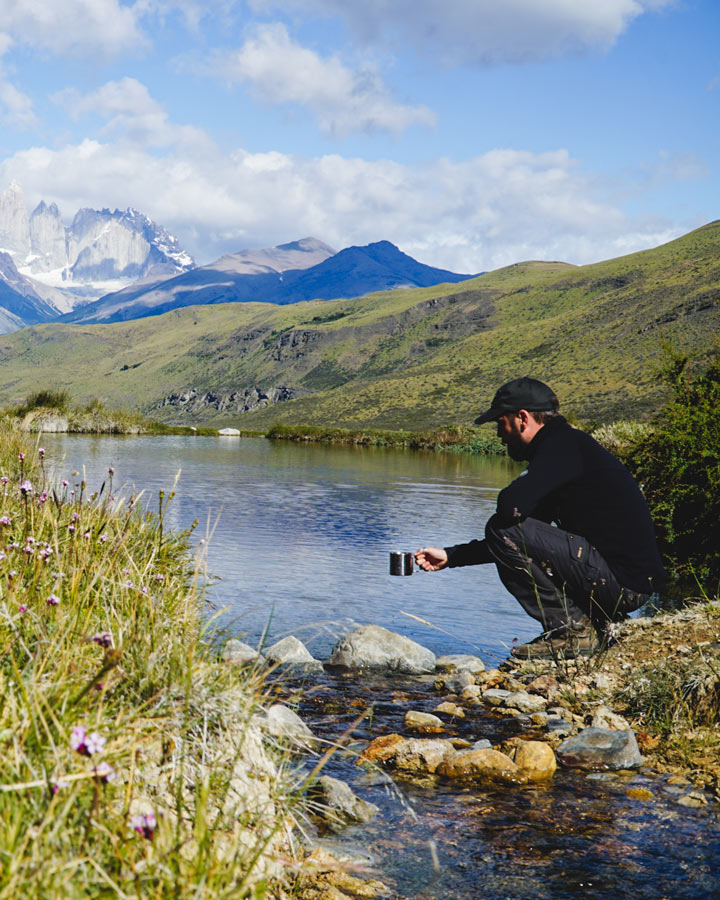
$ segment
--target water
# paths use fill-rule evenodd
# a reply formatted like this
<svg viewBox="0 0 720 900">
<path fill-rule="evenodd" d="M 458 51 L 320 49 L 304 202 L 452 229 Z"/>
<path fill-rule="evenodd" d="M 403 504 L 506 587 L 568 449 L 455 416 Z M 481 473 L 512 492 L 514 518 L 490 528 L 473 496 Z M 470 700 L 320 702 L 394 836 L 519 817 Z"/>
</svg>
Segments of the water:
<svg viewBox="0 0 720 900">
<path fill-rule="evenodd" d="M 43 442 L 60 478 L 84 467 L 90 491 L 99 487 L 112 464 L 115 484 L 128 494 L 144 488 L 149 505 L 155 506 L 159 489 L 170 490 L 178 470 L 182 472 L 167 522 L 184 529 L 197 517 L 201 523 L 196 542 L 208 536 L 208 567 L 218 578 L 210 593 L 226 627 L 255 641 L 268 626 L 271 641 L 291 632 L 304 639 L 318 658 L 326 658 L 334 639 L 354 622 L 373 622 L 407 634 L 439 653 L 476 652 L 494 666 L 514 637 L 524 640 L 538 630 L 501 586 L 492 566 L 394 578 L 388 575 L 388 552 L 463 541 L 480 535 L 498 492 L 518 471 L 507 462 L 459 456 L 366 449 L 341 449 L 268 442 L 262 439 L 161 437 L 110 438 L 44 435 Z M 365 776 L 352 754 L 337 753 L 324 771 L 350 783 L 358 794 L 380 806 L 380 816 L 369 825 L 345 830 L 336 840 L 342 846 L 368 854 L 395 896 L 425 900 L 570 900 L 632 897 L 636 900 L 709 900 L 720 897 L 720 826 L 715 805 L 696 810 L 677 805 L 667 780 L 645 772 L 591 776 L 560 770 L 549 784 L 487 789 L 476 785 L 400 783 L 399 792 Z M 402 732 L 405 709 L 432 710 L 439 698 L 422 679 L 360 679 L 324 675 L 303 696 L 300 713 L 318 735 L 336 741 L 365 707 L 374 712 L 355 729 L 354 738 L 362 742 L 392 731 Z M 469 708 L 444 736 L 500 741 L 521 731 L 516 720 L 496 718 L 481 706 Z M 651 800 L 634 800 L 625 792 L 638 785 L 651 792 Z"/>
<path fill-rule="evenodd" d="M 169 491 L 179 470 L 177 494 L 170 506 L 169 525 L 183 529 L 199 518 L 199 538 L 208 537 L 208 568 L 219 579 L 211 589 L 211 600 L 224 611 L 219 621 L 235 633 L 256 641 L 267 626 L 271 641 L 291 633 L 301 638 L 318 658 L 327 658 L 338 635 L 347 631 L 353 622 L 380 624 L 416 639 L 437 653 L 476 652 L 491 663 L 505 657 L 511 640 L 532 636 L 539 630 L 501 586 L 493 566 L 481 566 L 429 574 L 419 571 L 410 577 L 390 577 L 388 561 L 389 550 L 415 550 L 422 545 L 445 546 L 478 537 L 494 508 L 496 495 L 517 471 L 504 460 L 370 448 L 332 448 L 255 439 L 186 437 L 98 437 L 47 435 L 42 439 L 60 477 L 84 468 L 89 489 L 98 489 L 113 465 L 115 494 L 145 489 L 148 503 L 155 508 L 159 489 Z M 425 626 L 410 614 L 433 624 Z"/>
</svg>

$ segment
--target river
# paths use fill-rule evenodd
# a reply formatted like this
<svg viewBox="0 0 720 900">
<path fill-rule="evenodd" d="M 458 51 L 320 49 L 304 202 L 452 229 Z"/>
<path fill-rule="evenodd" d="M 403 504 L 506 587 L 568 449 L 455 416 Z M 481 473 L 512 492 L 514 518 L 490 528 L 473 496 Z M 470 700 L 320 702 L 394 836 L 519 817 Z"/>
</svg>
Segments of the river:
<svg viewBox="0 0 720 900">
<path fill-rule="evenodd" d="M 525 640 L 538 630 L 503 589 L 491 566 L 399 577 L 388 575 L 388 551 L 463 541 L 479 535 L 500 490 L 519 470 L 507 461 L 455 455 L 273 443 L 262 439 L 186 437 L 100 437 L 45 435 L 41 439 L 57 475 L 76 483 L 84 474 L 90 491 L 99 489 L 112 465 L 115 495 L 145 491 L 143 501 L 156 508 L 158 490 L 170 491 L 178 473 L 177 494 L 169 506 L 168 525 L 183 529 L 199 518 L 194 540 L 207 549 L 211 600 L 227 632 L 257 641 L 266 628 L 269 642 L 291 633 L 301 638 L 318 658 L 326 658 L 335 639 L 354 623 L 374 622 L 414 638 L 437 653 L 473 652 L 495 667 L 514 638 Z M 401 782 L 398 790 L 362 773 L 351 754 L 338 753 L 326 768 L 381 809 L 375 822 L 343 831 L 334 845 L 367 858 L 398 897 L 428 900 L 567 900 L 613 898 L 700 900 L 720 897 L 720 831 L 715 803 L 697 810 L 677 804 L 677 788 L 649 772 L 585 774 L 560 770 L 550 783 L 508 789 L 437 783 L 428 786 Z M 353 679 L 322 675 L 301 701 L 301 713 L 319 736 L 338 739 L 363 707 L 372 706 L 373 714 L 355 731 L 358 742 L 402 728 L 405 709 L 432 710 L 439 699 L 422 679 Z M 454 728 L 458 737 L 499 741 L 518 731 L 515 721 L 495 718 L 482 707 L 470 707 Z M 642 787 L 640 803 L 630 788 Z"/>
</svg>

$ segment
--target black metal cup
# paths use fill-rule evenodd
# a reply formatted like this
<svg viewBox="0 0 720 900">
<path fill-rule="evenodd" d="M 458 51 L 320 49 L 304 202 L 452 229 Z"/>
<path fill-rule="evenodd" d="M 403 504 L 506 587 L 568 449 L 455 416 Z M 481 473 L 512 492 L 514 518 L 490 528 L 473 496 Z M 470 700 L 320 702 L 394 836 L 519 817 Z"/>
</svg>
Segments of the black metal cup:
<svg viewBox="0 0 720 900">
<path fill-rule="evenodd" d="M 414 554 L 410 552 L 390 552 L 390 567 L 389 569 L 390 575 L 401 576 L 412 575 L 414 568 Z"/>
</svg>

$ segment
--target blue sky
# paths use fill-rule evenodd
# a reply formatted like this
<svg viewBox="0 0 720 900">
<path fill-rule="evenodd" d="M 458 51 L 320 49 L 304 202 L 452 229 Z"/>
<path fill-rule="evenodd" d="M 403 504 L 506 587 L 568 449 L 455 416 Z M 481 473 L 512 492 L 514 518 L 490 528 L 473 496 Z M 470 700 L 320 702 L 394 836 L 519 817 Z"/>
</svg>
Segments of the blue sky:
<svg viewBox="0 0 720 900">
<path fill-rule="evenodd" d="M 81 207 L 136 207 L 173 231 L 200 264 L 232 250 L 273 245 L 312 235 L 338 248 L 387 238 L 423 262 L 471 273 L 526 259 L 560 259 L 580 264 L 652 247 L 720 216 L 720 4 L 715 0 L 265 0 L 217 0 L 213 4 L 179 0 L 0 0 L 0 190 L 17 179 L 31 209 L 42 199 L 56 202 L 67 221 Z"/>
</svg>

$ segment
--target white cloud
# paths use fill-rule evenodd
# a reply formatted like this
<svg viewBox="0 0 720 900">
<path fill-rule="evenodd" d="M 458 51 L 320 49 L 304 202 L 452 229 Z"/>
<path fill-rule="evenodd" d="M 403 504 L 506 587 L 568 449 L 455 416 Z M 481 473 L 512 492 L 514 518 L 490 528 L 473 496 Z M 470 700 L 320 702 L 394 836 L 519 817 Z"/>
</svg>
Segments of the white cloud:
<svg viewBox="0 0 720 900">
<path fill-rule="evenodd" d="M 360 3 L 343 0 L 250 0 L 251 7 L 258 12 L 277 11 L 338 15 L 347 20 L 354 32 L 364 41 L 372 42 L 381 40 L 399 44 L 408 41 L 421 51 L 439 54 L 446 64 L 469 63 L 488 64 L 535 61 L 609 48 L 634 19 L 645 12 L 664 8 L 676 0 L 528 0 L 445 0 L 441 5 L 435 0 L 364 0 Z"/>
<path fill-rule="evenodd" d="M 259 26 L 254 33 L 237 51 L 217 57 L 213 70 L 227 81 L 249 83 L 260 98 L 270 104 L 289 103 L 299 104 L 311 110 L 320 128 L 327 133 L 340 136 L 355 132 L 380 130 L 399 133 L 416 124 L 433 125 L 436 117 L 428 108 L 403 105 L 393 101 L 375 68 L 368 66 L 355 70 L 348 68 L 335 56 L 325 58 L 292 40 L 282 23 Z"/>
<path fill-rule="evenodd" d="M 220 254 L 248 247 L 269 246 L 312 234 L 336 247 L 388 239 L 423 262 L 457 271 L 472 272 L 490 269 L 525 259 L 559 259 L 576 263 L 595 261 L 656 245 L 677 235 L 683 230 L 662 220 L 632 219 L 594 193 L 594 183 L 564 151 L 537 154 L 498 149 L 461 163 L 441 160 L 418 166 L 329 155 L 312 159 L 279 153 L 253 154 L 240 150 L 228 155 L 206 147 L 202 153 L 184 149 L 159 156 L 141 148 L 87 140 L 58 150 L 36 148 L 23 151 L 0 164 L 0 185 L 19 180 L 31 206 L 43 199 L 56 201 L 67 217 L 83 206 L 135 206 L 176 233 L 200 262 L 209 262 Z"/>
<path fill-rule="evenodd" d="M 94 55 L 100 53 L 115 53 L 144 46 L 146 42 L 138 27 L 137 10 L 116 0 L 65 0 L 61 3 L 50 0 L 0 0 L 0 22 L 4 31 L 12 36 L 17 43 L 44 48 L 57 53 L 78 52 Z"/>
<path fill-rule="evenodd" d="M 172 145 L 205 144 L 207 139 L 202 131 L 191 126 L 179 126 L 171 123 L 163 107 L 153 99 L 145 85 L 133 78 L 126 77 L 117 81 L 109 82 L 95 90 L 83 95 L 71 88 L 57 93 L 52 99 L 67 110 L 74 121 L 90 115 L 96 115 L 107 120 L 100 133 L 104 135 L 115 135 L 139 145 L 153 147 L 166 147 Z"/>
</svg>

